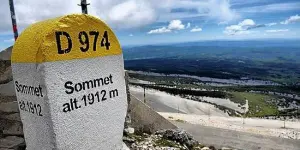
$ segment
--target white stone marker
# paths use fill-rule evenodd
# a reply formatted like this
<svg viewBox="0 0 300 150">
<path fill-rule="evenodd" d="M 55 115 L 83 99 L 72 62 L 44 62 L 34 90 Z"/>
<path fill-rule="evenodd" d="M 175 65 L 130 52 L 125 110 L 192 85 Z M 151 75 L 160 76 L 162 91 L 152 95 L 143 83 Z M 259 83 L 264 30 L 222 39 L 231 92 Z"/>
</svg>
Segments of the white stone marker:
<svg viewBox="0 0 300 150">
<path fill-rule="evenodd" d="M 12 66 L 14 83 L 23 125 L 26 144 L 28 150 L 51 150 L 55 149 L 64 150 L 98 150 L 121 149 L 123 130 L 127 106 L 127 100 L 125 87 L 123 55 L 120 45 L 114 33 L 107 25 L 97 18 L 87 15 L 79 14 L 77 15 L 69 15 L 36 23 L 26 29 L 20 36 L 13 47 L 12 56 Z"/>
</svg>

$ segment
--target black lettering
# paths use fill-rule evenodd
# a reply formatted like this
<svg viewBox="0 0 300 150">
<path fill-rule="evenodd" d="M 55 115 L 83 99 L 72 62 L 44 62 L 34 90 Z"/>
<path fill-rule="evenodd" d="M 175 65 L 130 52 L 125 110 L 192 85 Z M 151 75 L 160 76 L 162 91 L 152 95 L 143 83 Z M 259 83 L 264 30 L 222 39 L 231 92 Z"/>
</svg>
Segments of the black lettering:
<svg viewBox="0 0 300 150">
<path fill-rule="evenodd" d="M 59 54 L 69 53 L 71 51 L 72 47 L 72 41 L 70 36 L 67 32 L 61 31 L 57 31 L 56 33 L 55 31 L 56 37 L 56 41 L 57 45 L 58 53 Z M 66 49 L 62 49 L 61 40 L 61 36 L 64 35 L 67 39 L 68 43 L 68 47 Z"/>
<path fill-rule="evenodd" d="M 110 98 L 114 98 L 114 97 L 118 96 L 118 90 L 116 89 L 114 90 L 113 90 L 109 92 L 110 96 Z"/>
<path fill-rule="evenodd" d="M 20 90 L 18 85 L 18 81 L 15 81 L 16 89 L 18 93 Z"/>
<path fill-rule="evenodd" d="M 64 86 L 66 88 L 65 91 L 67 94 L 71 94 L 75 92 L 79 92 L 83 90 L 86 90 L 102 86 L 108 85 L 113 83 L 112 75 L 110 74 L 111 75 L 101 78 L 93 79 L 84 81 L 82 82 L 74 83 L 70 81 L 67 81 Z"/>
<path fill-rule="evenodd" d="M 87 106 L 86 95 L 84 95 L 81 100 L 84 101 L 84 105 Z"/>
<path fill-rule="evenodd" d="M 86 45 L 84 49 L 84 47 L 80 47 L 80 49 L 83 53 L 84 52 L 88 51 L 89 47 L 89 40 L 88 35 L 85 31 L 81 31 L 78 36 L 79 40 L 82 45 Z M 84 39 L 83 37 L 84 35 Z"/>
<path fill-rule="evenodd" d="M 94 79 L 94 87 L 98 87 L 96 86 L 100 87 L 98 86 L 103 85 L 103 78 L 98 78 L 100 79 Z M 100 83 L 101 80 L 101 85 Z M 97 83 L 97 84 L 96 85 L 96 83 Z"/>
<path fill-rule="evenodd" d="M 99 35 L 99 32 L 97 31 L 90 31 L 89 33 L 90 35 L 94 35 L 95 37 L 94 36 L 93 50 L 96 51 L 97 44 L 97 40 Z"/>
<path fill-rule="evenodd" d="M 74 110 L 74 106 L 72 105 L 76 102 L 73 101 L 76 99 L 72 100 L 74 99 L 70 99 L 71 110 Z"/>
<path fill-rule="evenodd" d="M 78 82 L 75 86 L 75 91 L 79 92 L 80 91 L 82 90 L 82 85 L 79 83 Z"/>
<path fill-rule="evenodd" d="M 34 90 L 34 92 L 36 96 L 40 96 L 39 89 L 40 88 L 35 87 Z"/>
<path fill-rule="evenodd" d="M 87 86 L 87 89 L 89 89 L 91 88 L 89 87 L 94 88 L 93 83 L 93 82 L 94 81 L 91 80 L 83 82 L 83 90 L 85 90 Z"/>
<path fill-rule="evenodd" d="M 113 83 L 112 79 L 112 75 L 110 73 L 109 79 L 110 77 L 110 83 L 112 84 Z"/>
<path fill-rule="evenodd" d="M 104 84 L 107 85 L 109 84 L 109 79 L 110 81 L 109 77 L 105 77 L 104 80 Z"/>
<path fill-rule="evenodd" d="M 63 112 L 70 112 L 71 111 L 70 106 L 70 104 L 68 103 L 67 103 L 63 104 L 64 109 L 63 107 Z"/>
<path fill-rule="evenodd" d="M 73 102 L 74 102 L 75 108 L 76 109 L 81 108 L 80 104 L 78 107 L 78 100 L 75 98 Z"/>
<path fill-rule="evenodd" d="M 28 88 L 27 94 L 31 95 L 35 95 L 33 94 L 34 90 L 34 87 L 30 86 Z"/>
<path fill-rule="evenodd" d="M 39 84 L 39 89 L 41 97 L 43 97 L 42 90 L 41 86 Z"/>
<path fill-rule="evenodd" d="M 42 110 L 40 105 L 38 104 L 37 103 L 37 107 L 39 110 L 38 115 L 40 116 L 44 116 L 42 114 Z"/>
<path fill-rule="evenodd" d="M 70 81 L 67 81 L 65 84 L 65 88 L 71 90 L 69 91 L 66 90 L 65 92 L 68 94 L 72 94 L 74 92 L 74 88 L 70 85 L 74 84 Z"/>
<path fill-rule="evenodd" d="M 109 51 L 110 43 L 108 38 L 108 34 L 107 31 L 105 31 L 103 37 L 101 41 L 101 47 L 105 46 L 107 51 L 108 49 Z"/>
<path fill-rule="evenodd" d="M 38 87 L 25 85 L 19 84 L 18 80 L 17 82 L 16 80 L 15 83 L 16 91 L 24 94 L 32 95 L 36 96 L 40 97 L 39 96 L 43 97 L 42 88 L 41 89 L 40 84 Z"/>
<path fill-rule="evenodd" d="M 24 85 L 22 87 L 22 93 L 28 94 L 26 93 L 28 93 L 27 90 L 28 86 Z"/>
<path fill-rule="evenodd" d="M 102 90 L 101 93 L 103 96 L 102 95 L 102 100 L 100 101 L 104 101 L 107 100 L 106 95 L 106 91 L 104 90 Z"/>
</svg>

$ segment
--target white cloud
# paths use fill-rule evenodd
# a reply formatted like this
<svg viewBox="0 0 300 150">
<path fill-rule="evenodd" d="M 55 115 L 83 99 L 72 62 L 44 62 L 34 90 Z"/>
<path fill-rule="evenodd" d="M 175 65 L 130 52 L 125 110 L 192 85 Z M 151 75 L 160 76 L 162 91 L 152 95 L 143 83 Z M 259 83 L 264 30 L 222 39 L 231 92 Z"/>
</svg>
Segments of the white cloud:
<svg viewBox="0 0 300 150">
<path fill-rule="evenodd" d="M 173 8 L 181 8 L 189 10 L 196 10 L 197 13 L 192 14 L 189 12 L 179 12 L 175 14 L 173 13 L 164 12 L 159 18 L 168 19 L 170 20 L 178 18 L 184 18 L 189 17 L 189 18 L 193 17 L 197 17 L 201 16 L 206 18 L 209 19 L 213 19 L 219 21 L 231 21 L 236 19 L 239 18 L 239 14 L 237 13 L 232 9 L 231 10 L 231 5 L 229 0 L 178 0 L 162 0 L 168 2 L 168 6 L 167 4 L 169 10 Z"/>
<path fill-rule="evenodd" d="M 239 18 L 239 16 L 235 11 L 230 8 L 231 7 L 229 1 L 227 0 L 209 0 L 208 5 L 209 16 L 210 16 L 219 20 L 224 21 L 231 21 L 237 18 Z"/>
<path fill-rule="evenodd" d="M 130 37 L 134 36 L 132 35 L 134 34 L 129 34 Z"/>
<path fill-rule="evenodd" d="M 149 31 L 148 34 L 153 34 L 166 33 L 171 32 L 171 30 L 166 27 L 161 27 L 163 28 L 160 28 L 152 30 Z"/>
<path fill-rule="evenodd" d="M 168 29 L 173 30 L 181 30 L 185 28 L 185 25 L 182 24 L 181 20 L 173 20 L 169 23 L 168 28 Z"/>
<path fill-rule="evenodd" d="M 183 24 L 182 24 L 181 20 L 175 19 L 177 20 L 174 20 L 170 21 L 168 26 L 166 27 L 162 27 L 157 29 L 151 30 L 147 33 L 150 34 L 154 34 L 165 33 L 172 32 L 174 29 L 174 31 L 177 30 L 181 30 L 185 29 L 185 25 Z M 189 23 L 188 24 L 190 27 Z"/>
<path fill-rule="evenodd" d="M 273 26 L 278 24 L 276 23 L 269 23 L 264 25 L 268 26 Z"/>
<path fill-rule="evenodd" d="M 272 33 L 284 32 L 288 32 L 290 30 L 288 29 L 277 29 L 273 30 L 265 30 L 265 32 Z"/>
<path fill-rule="evenodd" d="M 229 34 L 235 34 L 237 32 L 245 30 L 240 26 L 238 25 L 230 25 L 232 26 L 227 26 L 225 29 L 224 33 Z"/>
<path fill-rule="evenodd" d="M 88 13 L 92 15 L 96 16 L 108 23 L 111 27 L 116 28 L 131 28 L 143 26 L 152 23 L 157 20 L 159 15 L 159 11 L 164 5 L 157 4 L 157 0 L 147 1 L 149 0 L 87 0 L 91 5 L 88 6 Z M 24 28 L 33 23 L 39 21 L 67 14 L 76 13 L 81 13 L 81 8 L 77 5 L 81 1 L 73 1 L 51 0 L 16 0 L 15 3 L 15 7 L 17 22 L 20 28 Z M 0 31 L 5 31 L 10 29 L 11 27 L 10 13 L 8 1 L 6 0 L 1 3 L 0 7 L 1 21 L 0 27 Z"/>
<path fill-rule="evenodd" d="M 139 27 L 150 24 L 162 18 L 166 21 L 173 20 L 172 17 L 177 18 L 193 17 L 198 16 L 203 16 L 210 19 L 215 19 L 219 21 L 229 21 L 235 19 L 238 15 L 230 8 L 230 4 L 228 0 L 207 0 L 203 1 L 185 0 L 87 0 L 91 5 L 88 6 L 88 13 L 98 17 L 114 28 L 132 28 Z M 15 0 L 15 7 L 18 25 L 20 30 L 35 22 L 67 14 L 76 13 L 81 13 L 81 9 L 77 4 L 81 1 L 43 0 Z M 0 28 L 0 32 L 11 30 L 11 23 L 9 6 L 7 0 L 4 0 L 0 6 L 1 21 Z M 174 8 L 179 8 L 196 9 L 197 13 L 193 14 L 185 13 L 173 15 L 169 11 Z"/>
<path fill-rule="evenodd" d="M 251 19 L 246 19 L 244 20 L 237 25 L 241 26 L 254 26 L 255 24 L 255 22 Z"/>
<path fill-rule="evenodd" d="M 288 24 L 298 22 L 300 22 L 300 16 L 298 15 L 294 15 L 296 16 L 291 16 L 286 20 L 279 23 L 283 24 Z"/>
<path fill-rule="evenodd" d="M 113 6 L 109 11 L 107 15 L 107 17 L 108 21 L 117 26 L 117 28 L 127 28 L 143 26 L 151 23 L 155 21 L 157 17 L 157 14 L 155 10 L 152 6 L 148 1 L 132 0 L 128 0 Z"/>
<path fill-rule="evenodd" d="M 290 2 L 286 3 L 279 3 L 263 5 L 257 6 L 249 7 L 238 9 L 239 12 L 245 13 L 260 13 L 277 12 L 282 12 L 286 11 L 299 10 L 300 8 L 300 3 L 298 2 Z"/>
<path fill-rule="evenodd" d="M 191 23 L 189 21 L 186 26 L 187 29 L 191 27 Z"/>
<path fill-rule="evenodd" d="M 223 32 L 224 33 L 228 35 L 233 35 L 248 34 L 253 33 L 247 30 L 249 30 L 262 27 L 263 27 L 267 26 L 263 24 L 257 24 L 251 19 L 247 19 L 243 20 L 244 21 L 238 23 L 237 25 L 233 25 L 227 26 Z"/>
<path fill-rule="evenodd" d="M 198 32 L 202 31 L 202 28 L 196 27 L 192 29 L 191 28 L 190 32 Z"/>
</svg>

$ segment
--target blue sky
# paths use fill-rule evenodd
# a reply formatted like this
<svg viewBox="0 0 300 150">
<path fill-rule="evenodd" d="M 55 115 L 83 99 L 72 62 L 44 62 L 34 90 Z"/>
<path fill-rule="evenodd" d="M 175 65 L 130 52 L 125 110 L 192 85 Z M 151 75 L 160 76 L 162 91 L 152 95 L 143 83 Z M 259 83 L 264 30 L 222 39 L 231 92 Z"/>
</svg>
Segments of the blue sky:
<svg viewBox="0 0 300 150">
<path fill-rule="evenodd" d="M 190 41 L 217 40 L 236 40 L 281 38 L 288 39 L 295 39 L 300 37 L 300 0 L 236 0 L 88 0 L 91 4 L 89 7 L 89 14 L 99 17 L 110 25 L 114 30 L 123 46 L 130 45 L 138 45 L 168 43 L 172 43 Z M 29 25 L 35 22 L 67 14 L 80 12 L 80 7 L 77 6 L 78 1 L 46 0 L 42 2 L 38 0 L 15 0 L 16 13 L 20 32 Z M 0 24 L 0 50 L 13 44 L 13 37 L 10 16 L 7 2 L 5 1 L 0 7 L 0 18 L 3 23 Z"/>
</svg>

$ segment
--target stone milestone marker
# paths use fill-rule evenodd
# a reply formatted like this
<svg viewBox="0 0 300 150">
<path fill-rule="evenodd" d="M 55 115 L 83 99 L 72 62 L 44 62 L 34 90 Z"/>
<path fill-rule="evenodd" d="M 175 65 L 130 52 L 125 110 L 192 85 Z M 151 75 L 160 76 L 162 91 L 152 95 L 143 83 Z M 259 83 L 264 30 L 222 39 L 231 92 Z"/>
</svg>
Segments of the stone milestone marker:
<svg viewBox="0 0 300 150">
<path fill-rule="evenodd" d="M 124 75 L 124 65 L 122 51 L 119 43 L 113 31 L 102 21 L 94 17 L 87 15 L 69 15 L 36 23 L 24 30 L 14 45 L 12 53 L 12 67 L 14 83 L 23 125 L 24 132 L 27 149 L 33 150 L 68 149 L 72 150 L 95 149 L 120 149 L 122 145 L 122 139 L 124 123 L 127 107 L 127 100 Z"/>
</svg>

